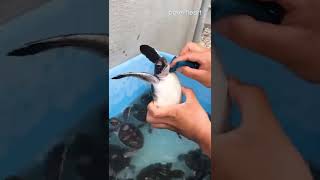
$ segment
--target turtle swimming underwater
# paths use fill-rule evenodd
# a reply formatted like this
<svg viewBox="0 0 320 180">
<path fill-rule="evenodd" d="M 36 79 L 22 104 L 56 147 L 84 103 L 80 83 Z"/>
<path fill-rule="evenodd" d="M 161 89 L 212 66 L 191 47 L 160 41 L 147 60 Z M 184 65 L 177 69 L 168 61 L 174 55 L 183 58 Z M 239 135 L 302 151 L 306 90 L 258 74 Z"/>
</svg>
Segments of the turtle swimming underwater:
<svg viewBox="0 0 320 180">
<path fill-rule="evenodd" d="M 126 156 L 126 154 L 127 150 L 117 145 L 109 144 L 109 176 L 112 175 L 113 177 L 117 175 L 116 174 L 125 168 L 130 166 L 131 158 L 130 156 Z"/>
<path fill-rule="evenodd" d="M 130 123 L 122 122 L 118 119 L 116 118 L 112 118 L 108 121 L 110 122 L 109 127 L 114 125 L 115 127 L 113 128 L 111 127 L 114 132 L 116 132 L 117 135 L 119 139 L 122 143 L 130 148 L 135 149 L 139 149 L 143 147 L 144 141 L 144 137 L 142 133 L 139 129 L 139 128 Z"/>
<path fill-rule="evenodd" d="M 126 108 L 123 112 L 123 119 L 124 117 L 125 121 L 130 122 L 131 117 L 132 117 L 137 120 L 144 123 L 146 122 L 147 111 L 147 107 L 141 104 L 133 104 L 133 105 Z"/>
<path fill-rule="evenodd" d="M 201 180 L 208 176 L 211 172 L 211 162 L 209 158 L 205 155 L 204 155 L 200 149 L 195 149 L 197 150 L 192 150 L 190 151 L 186 154 L 182 154 L 178 156 L 179 161 L 180 160 L 183 160 L 188 167 L 192 170 L 194 171 L 195 175 L 190 177 L 188 177 L 188 179 L 199 180 Z"/>
<path fill-rule="evenodd" d="M 172 163 L 160 164 L 162 163 L 154 163 L 156 164 L 152 164 L 142 169 L 139 173 L 136 178 L 138 180 L 170 180 L 174 178 L 183 178 L 184 174 L 184 172 L 180 170 L 171 170 L 172 168 Z"/>
</svg>

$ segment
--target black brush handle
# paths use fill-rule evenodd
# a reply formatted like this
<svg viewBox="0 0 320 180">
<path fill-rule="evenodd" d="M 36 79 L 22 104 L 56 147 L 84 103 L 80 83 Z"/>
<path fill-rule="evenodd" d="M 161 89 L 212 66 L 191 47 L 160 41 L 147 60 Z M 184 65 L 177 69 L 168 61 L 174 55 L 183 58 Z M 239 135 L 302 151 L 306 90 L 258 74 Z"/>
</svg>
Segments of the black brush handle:
<svg viewBox="0 0 320 180">
<path fill-rule="evenodd" d="M 191 67 L 189 68 L 199 69 L 200 65 L 199 63 L 191 61 L 180 61 L 176 63 L 175 66 L 170 69 L 170 72 L 175 72 L 177 69 L 181 67 L 186 66 Z M 177 57 L 172 58 L 174 59 Z"/>
</svg>

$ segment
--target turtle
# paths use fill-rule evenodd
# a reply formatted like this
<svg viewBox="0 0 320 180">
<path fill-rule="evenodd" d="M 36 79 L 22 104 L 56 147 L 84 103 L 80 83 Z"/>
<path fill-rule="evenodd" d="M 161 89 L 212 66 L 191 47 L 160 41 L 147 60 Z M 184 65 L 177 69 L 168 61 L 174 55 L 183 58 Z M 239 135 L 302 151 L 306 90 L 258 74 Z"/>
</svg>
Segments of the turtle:
<svg viewBox="0 0 320 180">
<path fill-rule="evenodd" d="M 190 151 L 186 154 L 182 154 L 178 156 L 178 160 L 184 161 L 187 167 L 194 171 L 194 176 L 188 177 L 188 179 L 201 180 L 210 174 L 211 170 L 211 162 L 209 158 L 205 155 L 204 155 L 200 149 L 195 149 L 197 150 L 192 150 Z"/>
<path fill-rule="evenodd" d="M 144 143 L 144 137 L 142 133 L 139 128 L 132 124 L 131 123 L 123 122 L 117 118 L 112 118 L 108 121 L 110 121 L 110 125 L 115 127 L 111 127 L 113 132 L 117 132 L 116 133 L 119 139 L 122 143 L 128 147 L 136 150 L 142 148 Z"/>
<path fill-rule="evenodd" d="M 152 95 L 155 105 L 159 107 L 163 107 L 177 104 L 181 103 L 182 99 L 182 93 L 181 89 L 182 89 L 180 81 L 175 72 L 172 72 L 170 65 L 165 57 L 162 57 L 155 49 L 148 45 L 141 45 L 140 48 L 141 53 L 150 61 L 155 65 L 154 70 L 154 74 L 143 72 L 129 72 L 116 75 L 112 79 L 116 80 L 124 78 L 133 77 L 142 80 L 151 84 Z M 177 132 L 178 137 L 181 139 L 183 138 Z"/>
<path fill-rule="evenodd" d="M 126 108 L 123 112 L 123 119 L 124 117 L 125 121 L 129 121 L 130 118 L 133 117 L 137 120 L 144 123 L 146 122 L 147 111 L 147 107 L 140 104 L 133 104 L 133 105 Z"/>
<path fill-rule="evenodd" d="M 126 155 L 126 153 L 129 151 L 117 145 L 111 144 L 109 144 L 109 174 L 112 170 L 115 174 L 117 173 L 124 169 L 125 167 L 129 167 L 131 161 L 131 157 Z"/>
<path fill-rule="evenodd" d="M 154 163 L 142 169 L 139 173 L 136 178 L 138 180 L 170 180 L 176 178 L 183 178 L 184 176 L 184 172 L 181 170 L 176 170 L 178 169 L 172 170 L 172 163 L 164 163 L 166 164 L 158 163 Z"/>
</svg>

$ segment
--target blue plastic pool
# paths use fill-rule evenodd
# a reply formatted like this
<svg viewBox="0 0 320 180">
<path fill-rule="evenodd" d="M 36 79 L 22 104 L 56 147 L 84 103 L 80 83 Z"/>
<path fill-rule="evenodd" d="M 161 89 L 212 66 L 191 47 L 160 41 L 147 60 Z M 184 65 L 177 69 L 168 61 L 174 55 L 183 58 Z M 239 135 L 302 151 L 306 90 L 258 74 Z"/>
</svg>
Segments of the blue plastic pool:
<svg viewBox="0 0 320 180">
<path fill-rule="evenodd" d="M 148 72 L 153 73 L 154 65 L 142 55 L 139 55 L 109 70 L 109 118 L 114 117 L 121 113 L 126 108 L 151 87 L 149 83 L 133 78 L 126 78 L 119 80 L 112 80 L 111 78 L 121 73 L 128 72 Z M 146 128 L 141 128 L 144 135 L 145 141 L 143 148 L 138 150 L 131 163 L 135 166 L 135 172 L 137 173 L 142 168 L 150 164 L 160 162 L 171 162 L 175 160 L 179 154 L 186 153 L 190 150 L 197 149 L 198 145 L 191 141 L 184 138 L 182 140 L 178 138 L 177 134 L 171 131 L 166 130 L 154 129 L 151 135 Z M 203 86 L 197 82 L 178 73 L 178 76 L 181 81 L 183 86 L 192 88 L 201 104 L 207 112 L 211 114 L 211 90 Z M 168 60 L 172 60 L 173 55 L 167 53 L 161 52 L 159 53 Z"/>
</svg>

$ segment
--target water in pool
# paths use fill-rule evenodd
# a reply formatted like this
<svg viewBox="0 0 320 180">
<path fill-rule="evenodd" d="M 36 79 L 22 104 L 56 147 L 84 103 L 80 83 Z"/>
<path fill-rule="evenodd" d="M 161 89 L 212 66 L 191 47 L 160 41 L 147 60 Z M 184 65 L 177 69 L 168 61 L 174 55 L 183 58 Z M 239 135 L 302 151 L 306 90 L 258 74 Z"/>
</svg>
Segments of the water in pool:
<svg viewBox="0 0 320 180">
<path fill-rule="evenodd" d="M 109 119 L 109 179 L 118 180 L 128 180 L 132 179 L 143 180 L 167 180 L 174 179 L 201 180 L 210 179 L 210 160 L 200 150 L 198 145 L 184 137 L 180 138 L 177 134 L 171 131 L 162 129 L 152 129 L 146 121 L 147 106 L 152 100 L 151 92 L 148 90 L 131 104 L 122 112 L 116 116 Z"/>
</svg>

